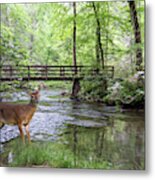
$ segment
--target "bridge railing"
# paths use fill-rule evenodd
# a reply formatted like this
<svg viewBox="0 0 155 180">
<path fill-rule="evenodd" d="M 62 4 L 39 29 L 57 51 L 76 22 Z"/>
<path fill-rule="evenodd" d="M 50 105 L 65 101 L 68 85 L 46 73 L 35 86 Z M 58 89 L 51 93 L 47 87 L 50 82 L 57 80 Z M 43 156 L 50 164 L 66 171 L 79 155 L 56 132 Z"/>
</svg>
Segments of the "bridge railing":
<svg viewBox="0 0 155 180">
<path fill-rule="evenodd" d="M 91 66 L 46 66 L 32 65 L 34 66 L 10 66 L 5 65 L 5 66 L 0 67 L 0 79 L 3 80 L 28 80 L 53 80 L 51 79 L 59 80 L 66 79 L 70 80 L 76 77 L 77 78 L 82 78 L 85 76 L 94 76 L 99 75 L 111 78 L 114 76 L 114 67 L 112 66 L 105 66 L 104 69 L 100 70 Z"/>
</svg>

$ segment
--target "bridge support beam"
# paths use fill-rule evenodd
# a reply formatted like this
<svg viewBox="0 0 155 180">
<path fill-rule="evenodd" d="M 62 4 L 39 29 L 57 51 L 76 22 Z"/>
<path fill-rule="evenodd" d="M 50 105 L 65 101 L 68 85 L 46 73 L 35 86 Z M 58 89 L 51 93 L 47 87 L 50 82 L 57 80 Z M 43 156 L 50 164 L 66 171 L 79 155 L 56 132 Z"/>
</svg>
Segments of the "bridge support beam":
<svg viewBox="0 0 155 180">
<path fill-rule="evenodd" d="M 72 91 L 71 98 L 76 98 L 78 94 L 78 93 L 80 90 L 81 89 L 80 84 L 80 80 L 78 79 L 74 79 L 73 82 Z"/>
</svg>

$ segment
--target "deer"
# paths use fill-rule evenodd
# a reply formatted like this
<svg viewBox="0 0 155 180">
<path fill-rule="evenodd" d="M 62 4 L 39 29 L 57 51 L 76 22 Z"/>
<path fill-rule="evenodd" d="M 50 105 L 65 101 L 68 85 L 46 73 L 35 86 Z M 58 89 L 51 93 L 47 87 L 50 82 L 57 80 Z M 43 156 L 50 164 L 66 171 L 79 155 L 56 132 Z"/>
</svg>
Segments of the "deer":
<svg viewBox="0 0 155 180">
<path fill-rule="evenodd" d="M 5 124 L 10 125 L 17 125 L 19 130 L 20 134 L 23 144 L 25 144 L 25 139 L 23 131 L 23 125 L 25 128 L 29 144 L 30 142 L 31 144 L 31 140 L 29 131 L 29 127 L 30 121 L 31 121 L 33 116 L 36 111 L 38 102 L 39 102 L 39 96 L 40 98 L 39 90 L 37 90 L 29 94 L 30 98 L 30 102 L 27 104 L 13 104 L 4 102 L 0 102 L 0 130 Z"/>
</svg>

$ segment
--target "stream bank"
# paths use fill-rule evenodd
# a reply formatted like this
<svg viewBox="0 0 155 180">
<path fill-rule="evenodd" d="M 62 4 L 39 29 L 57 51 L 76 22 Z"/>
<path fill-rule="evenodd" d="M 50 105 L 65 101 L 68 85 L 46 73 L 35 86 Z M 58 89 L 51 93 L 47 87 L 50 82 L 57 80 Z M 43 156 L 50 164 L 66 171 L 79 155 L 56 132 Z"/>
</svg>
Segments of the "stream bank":
<svg viewBox="0 0 155 180">
<path fill-rule="evenodd" d="M 9 166 L 24 166 L 43 165 L 53 167 L 55 167 L 56 161 L 60 161 L 56 167 L 63 167 L 82 168 L 82 166 L 87 168 L 116 169 L 144 169 L 144 138 L 145 134 L 144 127 L 145 124 L 144 119 L 144 112 L 132 110 L 120 112 L 115 106 L 107 106 L 101 103 L 91 103 L 72 100 L 67 96 L 62 96 L 62 89 L 55 89 L 51 90 L 45 90 L 41 91 L 41 96 L 37 111 L 34 116 L 30 124 L 30 132 L 32 141 L 34 145 L 30 149 L 32 156 L 30 159 L 25 155 L 25 162 L 17 161 L 16 153 L 13 149 L 19 147 L 20 140 L 19 139 L 19 129 L 15 126 L 9 126 L 5 125 L 1 130 L 1 154 L 4 158 L 0 165 Z M 58 156 L 56 160 L 51 163 L 47 162 L 47 157 L 45 156 L 50 152 L 39 152 L 43 155 L 43 160 L 35 163 L 35 159 L 37 148 L 52 149 L 57 152 L 60 147 L 59 153 L 54 155 Z M 13 93 L 8 101 L 18 102 L 19 100 L 25 102 L 29 101 L 29 98 L 27 94 L 23 92 Z M 8 159 L 11 152 L 14 152 L 12 156 L 14 157 L 13 161 L 9 164 Z M 29 152 L 29 148 L 24 148 L 23 152 Z M 51 162 L 54 157 L 51 153 Z M 20 158 L 24 156 L 23 154 Z"/>
</svg>

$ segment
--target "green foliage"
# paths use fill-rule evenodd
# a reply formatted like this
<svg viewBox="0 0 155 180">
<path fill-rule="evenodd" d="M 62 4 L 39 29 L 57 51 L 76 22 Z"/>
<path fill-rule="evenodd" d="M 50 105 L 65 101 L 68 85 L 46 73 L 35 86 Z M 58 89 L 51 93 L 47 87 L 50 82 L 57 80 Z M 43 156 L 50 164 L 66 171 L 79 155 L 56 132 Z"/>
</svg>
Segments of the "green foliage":
<svg viewBox="0 0 155 180">
<path fill-rule="evenodd" d="M 1 63 L 4 64 L 14 64 L 16 65 L 22 62 L 22 61 L 26 61 L 29 57 L 28 56 L 28 52 L 26 48 L 25 42 L 27 38 L 24 37 L 26 37 L 24 31 L 25 30 L 27 29 L 26 23 L 28 23 L 27 19 L 24 12 L 22 8 L 22 6 L 17 6 L 13 4 L 5 4 L 7 5 L 2 5 L 1 12 L 1 47 L 0 45 L 1 53 L 0 51 L 1 57 Z"/>
<path fill-rule="evenodd" d="M 143 107 L 144 105 L 145 98 L 144 87 L 144 83 L 138 83 L 142 80 L 137 78 L 133 79 L 134 76 L 127 79 L 125 79 L 119 82 L 120 81 L 116 81 L 116 82 L 111 84 L 111 86 L 109 86 L 107 95 L 103 98 L 104 102 L 105 102 L 112 105 L 116 104 L 125 105 L 123 106 L 129 105 L 129 107 Z"/>
<path fill-rule="evenodd" d="M 87 77 L 82 81 L 81 82 L 81 92 L 79 94 L 80 98 L 81 98 L 88 101 L 102 101 L 102 99 L 106 94 L 107 93 L 106 89 L 107 81 L 104 77 L 98 76 L 94 77 L 96 78 L 92 77 Z"/>
<path fill-rule="evenodd" d="M 105 161 L 100 162 L 96 162 L 84 161 L 82 158 L 78 160 L 78 164 L 75 165 L 75 160 L 73 152 L 64 145 L 60 143 L 55 143 L 35 142 L 30 145 L 26 144 L 27 145 L 21 145 L 21 143 L 19 147 L 20 140 L 16 140 L 16 143 L 15 141 L 11 143 L 12 148 L 13 160 L 9 165 L 9 166 L 14 167 L 39 167 L 37 166 L 43 167 L 62 168 L 96 168 L 109 169 L 113 166 L 111 164 Z"/>
<path fill-rule="evenodd" d="M 36 3 L 38 4 L 3 4 L 2 9 L 1 34 L 2 38 L 1 53 L 4 60 L 20 63 L 28 64 L 72 64 L 72 44 L 73 22 L 73 11 L 71 3 L 46 3 L 42 4 Z M 134 35 L 130 20 L 130 16 L 128 4 L 127 2 L 95 2 L 98 12 L 98 16 L 101 26 L 101 37 L 104 53 L 104 57 L 107 63 L 112 63 L 119 62 L 127 56 L 135 53 L 134 39 Z M 95 62 L 96 26 L 96 22 L 92 4 L 91 2 L 83 2 L 81 3 L 77 3 L 77 15 L 76 19 L 77 23 L 77 64 L 87 64 L 89 65 Z M 142 43 L 141 47 L 144 48 L 143 43 L 144 45 L 144 5 L 142 0 L 141 2 L 137 2 L 137 10 L 142 33 Z"/>
<path fill-rule="evenodd" d="M 0 88 L 0 92 L 3 92 L 9 90 L 11 88 L 10 85 L 9 85 L 5 83 L 1 83 Z"/>
</svg>

